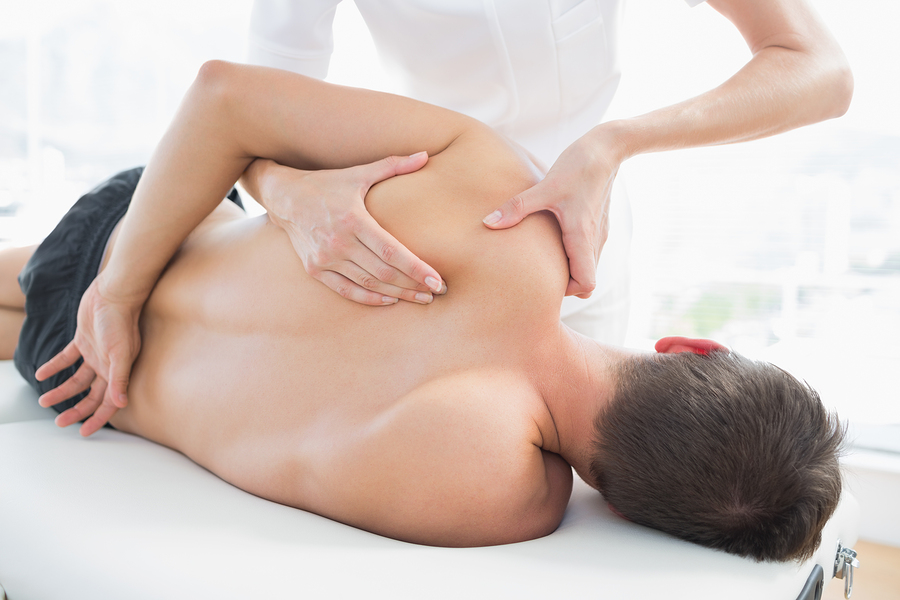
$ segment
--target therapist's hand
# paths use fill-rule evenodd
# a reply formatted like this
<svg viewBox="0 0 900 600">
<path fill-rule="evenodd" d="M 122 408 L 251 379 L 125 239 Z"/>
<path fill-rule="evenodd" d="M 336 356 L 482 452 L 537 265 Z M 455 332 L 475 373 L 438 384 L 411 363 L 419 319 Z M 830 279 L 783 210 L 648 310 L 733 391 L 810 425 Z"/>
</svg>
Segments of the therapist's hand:
<svg viewBox="0 0 900 600">
<path fill-rule="evenodd" d="M 376 222 L 365 207 L 365 196 L 373 185 L 388 178 L 417 171 L 428 162 L 428 154 L 420 153 L 409 157 L 391 157 L 369 164 L 339 170 L 305 171 L 258 159 L 250 168 L 258 171 L 241 180 L 256 180 L 255 192 L 245 185 L 267 210 L 271 220 L 286 231 L 294 248 L 308 273 L 342 296 L 358 303 L 377 306 L 395 304 L 399 299 L 424 304 L 431 303 L 434 294 L 445 293 L 446 287 L 437 271 L 417 257 Z"/>
<path fill-rule="evenodd" d="M 596 287 L 596 269 L 600 254 L 608 236 L 610 195 L 614 180 L 624 155 L 616 136 L 601 125 L 592 130 L 565 150 L 540 183 L 510 199 L 484 219 L 485 225 L 493 229 L 503 229 L 516 225 L 529 214 L 543 210 L 551 211 L 559 221 L 564 246 L 569 262 L 570 280 L 565 294 L 588 298 Z"/>
<path fill-rule="evenodd" d="M 140 350 L 141 345 L 138 321 L 144 300 L 118 298 L 104 287 L 100 274 L 82 296 L 77 315 L 77 329 L 73 340 L 62 351 L 39 368 L 34 375 L 42 381 L 83 359 L 83 363 L 71 377 L 59 386 L 41 396 L 39 402 L 41 406 L 49 407 L 89 389 L 88 395 L 71 408 L 58 415 L 55 423 L 63 428 L 86 418 L 80 429 L 81 436 L 89 436 L 104 426 L 117 411 L 127 405 L 127 390 L 132 366 Z"/>
</svg>

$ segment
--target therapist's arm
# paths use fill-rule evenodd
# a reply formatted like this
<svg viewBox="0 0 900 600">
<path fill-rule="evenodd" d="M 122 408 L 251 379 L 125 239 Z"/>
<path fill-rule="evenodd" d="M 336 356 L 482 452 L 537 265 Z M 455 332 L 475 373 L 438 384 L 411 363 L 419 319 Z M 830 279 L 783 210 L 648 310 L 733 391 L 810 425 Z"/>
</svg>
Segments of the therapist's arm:
<svg viewBox="0 0 900 600">
<path fill-rule="evenodd" d="M 382 304 L 381 297 L 388 296 L 415 302 L 441 290 L 436 284 L 442 279 L 435 269 L 417 257 L 374 221 L 366 209 L 364 199 L 369 187 L 385 176 L 371 168 L 364 174 L 369 183 L 362 188 L 342 176 L 335 177 L 333 189 L 319 188 L 315 194 L 318 199 L 313 206 L 304 200 L 308 192 L 305 173 L 272 162 L 259 160 L 251 164 L 240 179 L 244 189 L 265 208 L 275 223 L 286 231 L 307 273 L 337 292 L 354 291 L 348 298 L 367 304 Z M 284 2 L 280 0 L 254 0 L 251 16 L 248 59 L 250 63 L 283 69 L 319 79 L 325 79 L 332 50 L 332 24 L 337 0 L 305 0 L 301 2 Z"/>
<path fill-rule="evenodd" d="M 849 106 L 853 86 L 852 75 L 843 52 L 807 0 L 707 0 L 710 5 L 737 26 L 754 56 L 743 68 L 719 87 L 686 101 L 638 117 L 600 124 L 565 150 L 541 183 L 513 198 L 485 219 L 486 226 L 499 229 L 513 226 L 530 213 L 548 209 L 559 219 L 571 271 L 567 295 L 589 296 L 595 286 L 595 268 L 608 231 L 609 192 L 619 166 L 626 159 L 642 153 L 753 140 L 842 115 Z"/>
</svg>

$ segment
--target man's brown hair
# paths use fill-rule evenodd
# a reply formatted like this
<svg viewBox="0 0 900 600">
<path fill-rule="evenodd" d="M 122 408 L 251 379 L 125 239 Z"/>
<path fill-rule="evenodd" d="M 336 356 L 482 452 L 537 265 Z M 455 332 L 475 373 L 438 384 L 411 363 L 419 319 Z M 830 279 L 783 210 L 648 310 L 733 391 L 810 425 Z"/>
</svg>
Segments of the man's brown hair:
<svg viewBox="0 0 900 600">
<path fill-rule="evenodd" d="M 591 474 L 607 501 L 626 518 L 695 543 L 758 560 L 779 561 L 811 558 L 821 540 L 821 530 L 839 503 L 841 478 L 838 462 L 844 431 L 835 415 L 826 412 L 816 391 L 775 366 L 718 350 L 707 355 L 688 353 L 644 355 L 627 360 L 620 369 L 615 397 L 598 416 Z"/>
</svg>

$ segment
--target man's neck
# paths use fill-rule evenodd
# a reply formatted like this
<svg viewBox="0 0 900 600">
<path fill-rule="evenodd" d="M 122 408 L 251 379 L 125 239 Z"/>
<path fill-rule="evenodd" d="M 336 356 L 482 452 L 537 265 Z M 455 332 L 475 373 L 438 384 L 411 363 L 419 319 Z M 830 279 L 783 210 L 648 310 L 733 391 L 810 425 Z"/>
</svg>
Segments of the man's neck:
<svg viewBox="0 0 900 600">
<path fill-rule="evenodd" d="M 582 478 L 589 482 L 591 446 L 594 436 L 594 421 L 599 410 L 611 400 L 615 391 L 615 370 L 620 361 L 634 353 L 625 349 L 601 344 L 577 333 L 560 323 L 558 349 L 553 353 L 556 363 L 545 371 L 551 374 L 542 386 L 541 390 L 555 427 L 556 438 L 548 441 L 544 448 L 559 454 L 575 469 Z"/>
</svg>

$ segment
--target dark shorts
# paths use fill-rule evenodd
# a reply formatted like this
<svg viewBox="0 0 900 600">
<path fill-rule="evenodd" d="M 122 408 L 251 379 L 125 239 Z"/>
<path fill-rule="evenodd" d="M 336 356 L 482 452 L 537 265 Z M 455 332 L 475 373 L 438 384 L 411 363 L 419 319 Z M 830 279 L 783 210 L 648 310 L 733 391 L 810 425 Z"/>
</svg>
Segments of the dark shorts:
<svg viewBox="0 0 900 600">
<path fill-rule="evenodd" d="M 26 297 L 25 308 L 26 313 L 14 357 L 14 363 L 21 375 L 40 394 L 56 388 L 75 373 L 81 361 L 40 383 L 34 376 L 35 371 L 64 348 L 74 337 L 77 324 L 77 312 L 81 298 L 97 274 L 110 236 L 127 209 L 144 168 L 139 167 L 120 173 L 104 182 L 78 200 L 34 253 L 19 275 L 19 284 Z M 84 392 L 54 406 L 58 413 L 67 410 L 88 394 Z M 237 190 L 232 189 L 227 197 L 243 209 Z"/>
</svg>

